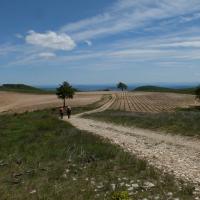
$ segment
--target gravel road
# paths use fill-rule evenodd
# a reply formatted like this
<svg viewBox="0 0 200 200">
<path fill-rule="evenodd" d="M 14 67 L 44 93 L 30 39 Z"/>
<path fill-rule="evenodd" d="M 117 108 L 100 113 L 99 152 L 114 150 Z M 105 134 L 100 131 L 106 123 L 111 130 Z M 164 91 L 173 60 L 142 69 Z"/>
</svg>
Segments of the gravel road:
<svg viewBox="0 0 200 200">
<path fill-rule="evenodd" d="M 113 124 L 101 122 L 94 120 L 89 119 L 85 119 L 81 117 L 83 114 L 87 114 L 96 112 L 100 112 L 106 110 L 112 104 L 115 99 L 114 95 L 112 100 L 100 108 L 92 111 L 73 116 L 70 120 L 71 124 L 78 128 L 109 139 L 111 142 L 119 145 L 130 152 L 135 154 L 140 158 L 147 160 L 150 164 L 170 174 L 173 174 L 176 178 L 191 182 L 197 185 L 197 190 L 200 189 L 199 184 L 200 186 L 200 141 L 193 138 L 178 136 L 151 131 L 137 128 L 130 128 L 121 126 L 117 126 Z M 63 118 L 67 121 L 69 119 Z"/>
</svg>

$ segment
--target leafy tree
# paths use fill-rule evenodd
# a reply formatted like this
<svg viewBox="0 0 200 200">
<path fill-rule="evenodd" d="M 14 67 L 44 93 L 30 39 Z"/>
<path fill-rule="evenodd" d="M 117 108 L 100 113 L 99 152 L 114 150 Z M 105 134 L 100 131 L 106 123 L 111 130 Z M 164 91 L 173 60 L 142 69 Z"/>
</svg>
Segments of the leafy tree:
<svg viewBox="0 0 200 200">
<path fill-rule="evenodd" d="M 200 86 L 198 86 L 195 91 L 196 99 L 199 100 L 200 100 Z"/>
<path fill-rule="evenodd" d="M 65 81 L 65 82 L 62 83 L 57 89 L 56 96 L 57 94 L 58 98 L 63 99 L 63 106 L 64 108 L 66 103 L 66 99 L 72 98 L 70 99 L 72 99 L 74 95 L 75 91 L 69 83 Z"/>
<path fill-rule="evenodd" d="M 117 85 L 117 88 L 122 90 L 123 91 L 127 89 L 128 88 L 126 84 L 121 82 L 120 81 Z"/>
</svg>

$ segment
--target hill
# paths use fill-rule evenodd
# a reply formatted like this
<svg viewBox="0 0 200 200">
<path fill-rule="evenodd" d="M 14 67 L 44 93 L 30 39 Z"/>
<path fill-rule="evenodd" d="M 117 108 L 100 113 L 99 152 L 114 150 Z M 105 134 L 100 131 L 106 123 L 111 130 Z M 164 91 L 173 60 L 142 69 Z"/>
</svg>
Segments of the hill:
<svg viewBox="0 0 200 200">
<path fill-rule="evenodd" d="M 0 91 L 7 91 L 14 92 L 29 93 L 34 93 L 43 94 L 48 93 L 46 94 L 51 93 L 53 92 L 46 91 L 38 88 L 23 84 L 4 84 L 0 86 Z"/>
<path fill-rule="evenodd" d="M 138 91 L 151 92 L 168 92 L 188 94 L 194 94 L 196 88 L 192 88 L 176 89 L 164 87 L 154 86 L 142 86 L 140 87 L 136 87 L 138 88 L 134 89 L 134 91 Z"/>
</svg>

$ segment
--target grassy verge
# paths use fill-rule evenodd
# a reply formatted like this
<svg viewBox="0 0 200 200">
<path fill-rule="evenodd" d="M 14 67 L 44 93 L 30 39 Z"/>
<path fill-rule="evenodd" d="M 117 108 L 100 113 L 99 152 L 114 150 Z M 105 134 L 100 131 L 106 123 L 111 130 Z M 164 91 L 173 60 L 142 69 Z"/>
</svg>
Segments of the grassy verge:
<svg viewBox="0 0 200 200">
<path fill-rule="evenodd" d="M 200 114 L 199 110 L 195 109 L 187 109 L 183 110 L 177 110 L 176 112 L 170 113 L 160 113 L 156 114 L 148 113 L 134 113 L 119 111 L 106 111 L 89 115 L 85 115 L 85 117 L 89 118 L 93 118 L 104 121 L 126 126 L 134 126 L 147 129 L 157 130 L 165 132 L 169 132 L 173 134 L 179 134 L 187 136 L 195 136 L 200 138 Z"/>
<path fill-rule="evenodd" d="M 162 174 L 147 165 L 147 163 L 125 152 L 117 146 L 111 145 L 108 141 L 83 131 L 78 130 L 69 124 L 59 120 L 54 115 L 53 111 L 36 111 L 38 112 L 0 116 L 0 195 L 1 199 L 13 199 L 17 200 L 30 199 L 43 199 L 54 200 L 71 199 L 75 200 L 114 199 L 135 199 L 141 199 L 145 198 L 152 199 L 171 199 L 176 198 L 188 200 L 193 199 L 192 195 L 193 187 L 174 181 L 173 178 Z"/>
</svg>

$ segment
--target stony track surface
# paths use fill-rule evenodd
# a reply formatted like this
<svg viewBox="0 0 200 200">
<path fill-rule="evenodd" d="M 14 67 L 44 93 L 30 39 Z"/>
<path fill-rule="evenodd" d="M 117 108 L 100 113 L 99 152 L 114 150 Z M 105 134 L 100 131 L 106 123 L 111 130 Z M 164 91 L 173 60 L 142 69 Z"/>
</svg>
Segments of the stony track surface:
<svg viewBox="0 0 200 200">
<path fill-rule="evenodd" d="M 88 131 L 108 139 L 113 143 L 118 144 L 126 150 L 136 155 L 140 158 L 147 160 L 150 164 L 161 170 L 170 174 L 173 174 L 176 178 L 191 182 L 197 185 L 197 190 L 199 190 L 200 180 L 200 141 L 192 138 L 170 135 L 137 128 L 130 128 L 121 126 L 117 126 L 113 124 L 101 122 L 94 120 L 81 118 L 81 114 L 72 116 L 72 117 L 69 121 L 76 127 L 82 130 Z M 100 108 L 83 114 L 95 112 L 100 112 L 109 108 L 115 100 L 113 96 L 112 100 Z"/>
</svg>

